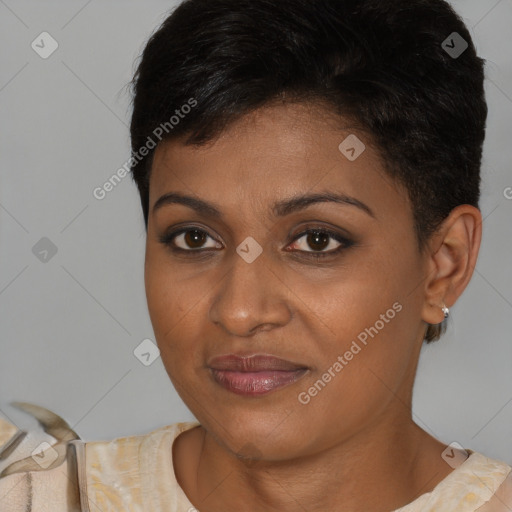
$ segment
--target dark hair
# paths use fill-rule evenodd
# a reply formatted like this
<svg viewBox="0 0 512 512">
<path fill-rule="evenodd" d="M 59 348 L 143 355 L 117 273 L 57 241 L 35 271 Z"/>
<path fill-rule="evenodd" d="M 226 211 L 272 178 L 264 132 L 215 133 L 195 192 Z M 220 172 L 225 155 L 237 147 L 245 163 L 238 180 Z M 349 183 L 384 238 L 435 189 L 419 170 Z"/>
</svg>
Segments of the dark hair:
<svg viewBox="0 0 512 512">
<path fill-rule="evenodd" d="M 480 191 L 480 170 L 487 112 L 484 88 L 484 59 L 478 57 L 471 37 L 463 21 L 445 0 L 186 0 L 178 6 L 150 38 L 143 52 L 132 82 L 133 98 L 131 171 L 139 190 L 146 227 L 148 222 L 149 180 L 154 149 L 160 140 L 182 137 L 186 144 L 202 144 L 212 140 L 237 118 L 274 101 L 321 102 L 342 119 L 349 119 L 370 135 L 381 156 L 387 173 L 407 189 L 413 208 L 418 245 L 422 247 L 456 205 L 468 204 L 478 207 Z M 427 327 L 426 342 L 437 340 L 445 328 L 444 323 Z"/>
</svg>

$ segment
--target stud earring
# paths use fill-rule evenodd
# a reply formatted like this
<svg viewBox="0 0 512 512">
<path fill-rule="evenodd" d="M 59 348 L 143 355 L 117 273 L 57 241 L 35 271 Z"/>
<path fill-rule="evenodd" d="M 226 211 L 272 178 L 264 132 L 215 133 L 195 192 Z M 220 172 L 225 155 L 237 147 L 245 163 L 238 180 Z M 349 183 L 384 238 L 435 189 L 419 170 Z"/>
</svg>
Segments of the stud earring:
<svg viewBox="0 0 512 512">
<path fill-rule="evenodd" d="M 443 302 L 443 306 L 441 308 L 444 315 L 444 319 L 447 319 L 449 315 L 449 309 Z"/>
</svg>

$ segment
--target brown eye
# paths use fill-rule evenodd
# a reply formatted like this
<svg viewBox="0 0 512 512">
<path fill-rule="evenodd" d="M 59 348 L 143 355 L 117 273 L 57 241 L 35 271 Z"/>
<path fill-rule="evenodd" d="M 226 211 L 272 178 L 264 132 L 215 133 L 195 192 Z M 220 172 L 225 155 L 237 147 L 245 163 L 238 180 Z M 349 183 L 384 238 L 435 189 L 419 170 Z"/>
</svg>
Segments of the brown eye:
<svg viewBox="0 0 512 512">
<path fill-rule="evenodd" d="M 352 243 L 340 235 L 325 229 L 310 229 L 297 236 L 294 241 L 294 248 L 306 253 L 319 253 L 319 255 L 335 253 L 340 247 L 349 245 Z"/>
<path fill-rule="evenodd" d="M 195 228 L 184 228 L 171 233 L 160 238 L 160 242 L 165 245 L 170 246 L 172 250 L 183 252 L 198 252 L 204 249 L 216 249 L 220 248 L 212 237 L 203 230 Z M 214 242 L 213 245 L 207 246 L 203 245 L 210 239 Z"/>
<path fill-rule="evenodd" d="M 309 247 L 316 251 L 323 251 L 329 244 L 329 239 L 331 238 L 328 234 L 321 232 L 312 232 L 306 235 L 306 241 Z"/>
<path fill-rule="evenodd" d="M 184 233 L 183 241 L 191 248 L 200 248 L 204 244 L 207 237 L 206 233 L 198 230 L 191 230 Z"/>
</svg>

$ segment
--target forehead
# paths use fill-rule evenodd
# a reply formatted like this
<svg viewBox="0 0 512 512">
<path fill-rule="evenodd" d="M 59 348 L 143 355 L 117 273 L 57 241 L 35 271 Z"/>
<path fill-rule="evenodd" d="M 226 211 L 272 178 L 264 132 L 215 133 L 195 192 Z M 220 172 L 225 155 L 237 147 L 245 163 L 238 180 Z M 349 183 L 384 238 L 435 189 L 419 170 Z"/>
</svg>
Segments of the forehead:
<svg viewBox="0 0 512 512">
<path fill-rule="evenodd" d="M 156 149 L 150 180 L 150 210 L 162 194 L 177 191 L 221 203 L 224 209 L 235 211 L 245 204 L 266 207 L 282 198 L 309 192 L 331 191 L 355 197 L 366 203 L 370 202 L 381 209 L 396 207 L 408 208 L 407 195 L 384 170 L 381 158 L 368 135 L 334 119 L 325 110 L 302 104 L 286 104 L 262 108 L 233 122 L 219 137 L 202 146 L 186 145 L 180 140 L 163 141 Z"/>
</svg>

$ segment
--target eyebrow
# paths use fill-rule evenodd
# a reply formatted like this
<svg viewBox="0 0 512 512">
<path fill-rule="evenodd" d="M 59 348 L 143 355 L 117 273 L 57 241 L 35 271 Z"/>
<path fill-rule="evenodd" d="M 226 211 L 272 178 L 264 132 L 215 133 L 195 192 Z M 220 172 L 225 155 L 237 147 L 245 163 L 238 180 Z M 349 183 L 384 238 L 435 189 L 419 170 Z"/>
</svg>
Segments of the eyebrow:
<svg viewBox="0 0 512 512">
<path fill-rule="evenodd" d="M 375 219 L 375 215 L 369 206 L 355 198 L 342 194 L 327 192 L 319 193 L 303 194 L 275 202 L 272 206 L 271 211 L 275 217 L 282 217 L 304 209 L 313 204 L 326 202 L 330 202 L 348 206 L 356 207 Z M 153 207 L 153 213 L 166 205 L 175 204 L 180 204 L 188 207 L 205 216 L 209 216 L 218 219 L 222 219 L 223 215 L 219 207 L 213 204 L 195 197 L 176 192 L 171 192 L 163 195 L 156 201 Z"/>
</svg>

